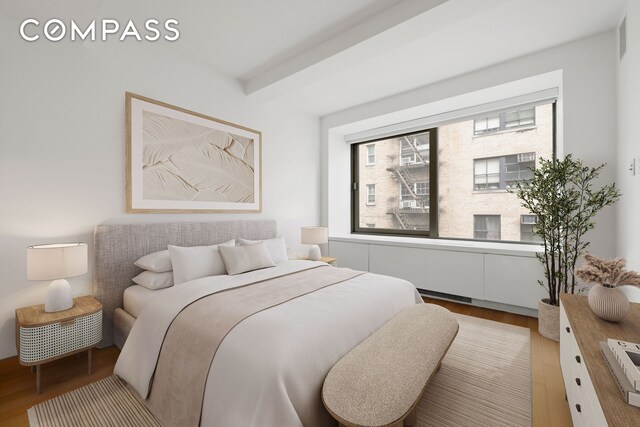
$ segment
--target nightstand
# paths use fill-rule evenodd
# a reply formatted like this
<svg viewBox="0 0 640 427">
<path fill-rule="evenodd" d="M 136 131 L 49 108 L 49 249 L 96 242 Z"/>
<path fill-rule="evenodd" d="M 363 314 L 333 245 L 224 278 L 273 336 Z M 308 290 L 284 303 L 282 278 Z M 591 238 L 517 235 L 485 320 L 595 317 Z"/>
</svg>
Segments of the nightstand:
<svg viewBox="0 0 640 427">
<path fill-rule="evenodd" d="M 322 256 L 320 260 L 318 261 L 323 262 L 324 262 L 332 266 L 336 266 L 336 258 L 326 256 Z M 304 260 L 309 260 L 308 256 L 304 258 L 300 258 Z"/>
<path fill-rule="evenodd" d="M 36 388 L 38 394 L 41 390 L 41 365 L 45 363 L 88 350 L 88 374 L 91 374 L 92 348 L 102 339 L 102 304 L 91 295 L 74 298 L 72 308 L 63 311 L 48 313 L 44 311 L 44 304 L 16 309 L 16 343 L 20 365 L 36 367 Z"/>
</svg>

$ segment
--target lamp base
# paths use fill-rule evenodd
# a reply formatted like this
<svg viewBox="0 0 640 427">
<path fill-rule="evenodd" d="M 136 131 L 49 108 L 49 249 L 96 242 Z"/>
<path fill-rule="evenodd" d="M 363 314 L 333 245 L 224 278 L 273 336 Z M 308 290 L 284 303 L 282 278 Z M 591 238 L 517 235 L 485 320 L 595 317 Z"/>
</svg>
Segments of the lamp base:
<svg viewBox="0 0 640 427">
<path fill-rule="evenodd" d="M 321 253 L 320 249 L 318 245 L 312 245 L 309 250 L 309 254 L 308 256 L 309 260 L 315 261 L 319 261 L 321 258 Z"/>
<path fill-rule="evenodd" d="M 56 312 L 69 309 L 73 307 L 73 302 L 70 284 L 66 279 L 59 279 L 51 282 L 48 289 L 45 301 L 45 312 Z"/>
</svg>

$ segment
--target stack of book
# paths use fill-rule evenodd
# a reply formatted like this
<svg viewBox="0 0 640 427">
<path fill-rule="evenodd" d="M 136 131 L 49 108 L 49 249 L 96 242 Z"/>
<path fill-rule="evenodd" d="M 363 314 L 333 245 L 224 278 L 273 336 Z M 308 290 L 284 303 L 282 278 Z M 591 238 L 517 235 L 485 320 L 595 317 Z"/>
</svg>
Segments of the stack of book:
<svg viewBox="0 0 640 427">
<path fill-rule="evenodd" d="M 601 351 L 621 391 L 626 402 L 631 405 L 640 407 L 640 344 L 611 339 L 606 342 L 602 341 L 600 343 Z"/>
</svg>

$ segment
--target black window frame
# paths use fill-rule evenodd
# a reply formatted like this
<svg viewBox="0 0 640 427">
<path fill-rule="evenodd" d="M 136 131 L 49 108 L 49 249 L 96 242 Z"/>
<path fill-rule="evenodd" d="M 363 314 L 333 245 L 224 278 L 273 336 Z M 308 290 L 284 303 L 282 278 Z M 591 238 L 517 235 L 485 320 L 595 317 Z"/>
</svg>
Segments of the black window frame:
<svg viewBox="0 0 640 427">
<path fill-rule="evenodd" d="M 383 235 L 437 238 L 438 234 L 437 225 L 438 208 L 437 189 L 438 184 L 437 169 L 431 165 L 437 165 L 438 149 L 437 150 L 438 129 L 436 127 L 395 135 L 387 136 L 362 142 L 352 144 L 351 149 L 351 231 L 355 234 Z M 361 145 L 365 146 L 377 142 L 425 133 L 429 131 L 429 164 L 428 168 L 429 182 L 429 230 L 413 230 L 391 229 L 376 228 L 374 229 L 360 226 L 360 217 L 359 202 L 361 188 L 366 196 L 366 182 L 359 183 L 359 161 L 358 150 Z"/>
<path fill-rule="evenodd" d="M 454 241 L 493 242 L 520 245 L 528 245 L 537 243 L 512 240 L 505 241 L 501 239 L 497 241 L 471 238 L 445 237 L 440 237 L 438 229 L 438 167 L 432 169 L 431 165 L 438 165 L 438 126 L 431 128 L 427 128 L 416 131 L 387 136 L 351 144 L 351 234 L 398 236 L 440 239 Z M 359 226 L 359 207 L 360 185 L 358 181 L 359 177 L 358 146 L 410 135 L 422 133 L 430 131 L 429 162 L 429 199 L 430 203 L 429 216 L 429 230 L 406 230 L 367 228 Z M 557 158 L 557 100 L 550 102 L 552 109 L 552 158 Z M 510 132 L 518 128 L 511 128 Z"/>
</svg>

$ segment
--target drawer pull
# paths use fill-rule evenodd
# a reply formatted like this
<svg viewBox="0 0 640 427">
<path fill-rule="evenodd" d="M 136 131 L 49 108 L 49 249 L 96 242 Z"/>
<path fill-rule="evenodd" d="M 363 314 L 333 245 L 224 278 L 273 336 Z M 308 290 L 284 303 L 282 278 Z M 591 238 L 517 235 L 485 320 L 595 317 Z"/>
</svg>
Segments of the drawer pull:
<svg viewBox="0 0 640 427">
<path fill-rule="evenodd" d="M 581 382 L 580 378 L 575 378 L 575 380 L 578 386 L 581 386 Z"/>
<path fill-rule="evenodd" d="M 575 406 L 577 411 L 578 412 L 580 413 L 581 412 L 581 408 L 580 404 L 576 404 Z"/>
<path fill-rule="evenodd" d="M 569 333 L 570 333 L 570 327 L 566 327 L 566 332 Z"/>
<path fill-rule="evenodd" d="M 577 363 L 581 363 L 581 359 L 579 355 L 577 355 L 576 354 L 575 359 L 577 362 Z"/>
<path fill-rule="evenodd" d="M 61 327 L 66 327 L 71 326 L 75 323 L 75 319 L 71 319 L 66 321 L 61 321 L 60 324 Z"/>
</svg>

